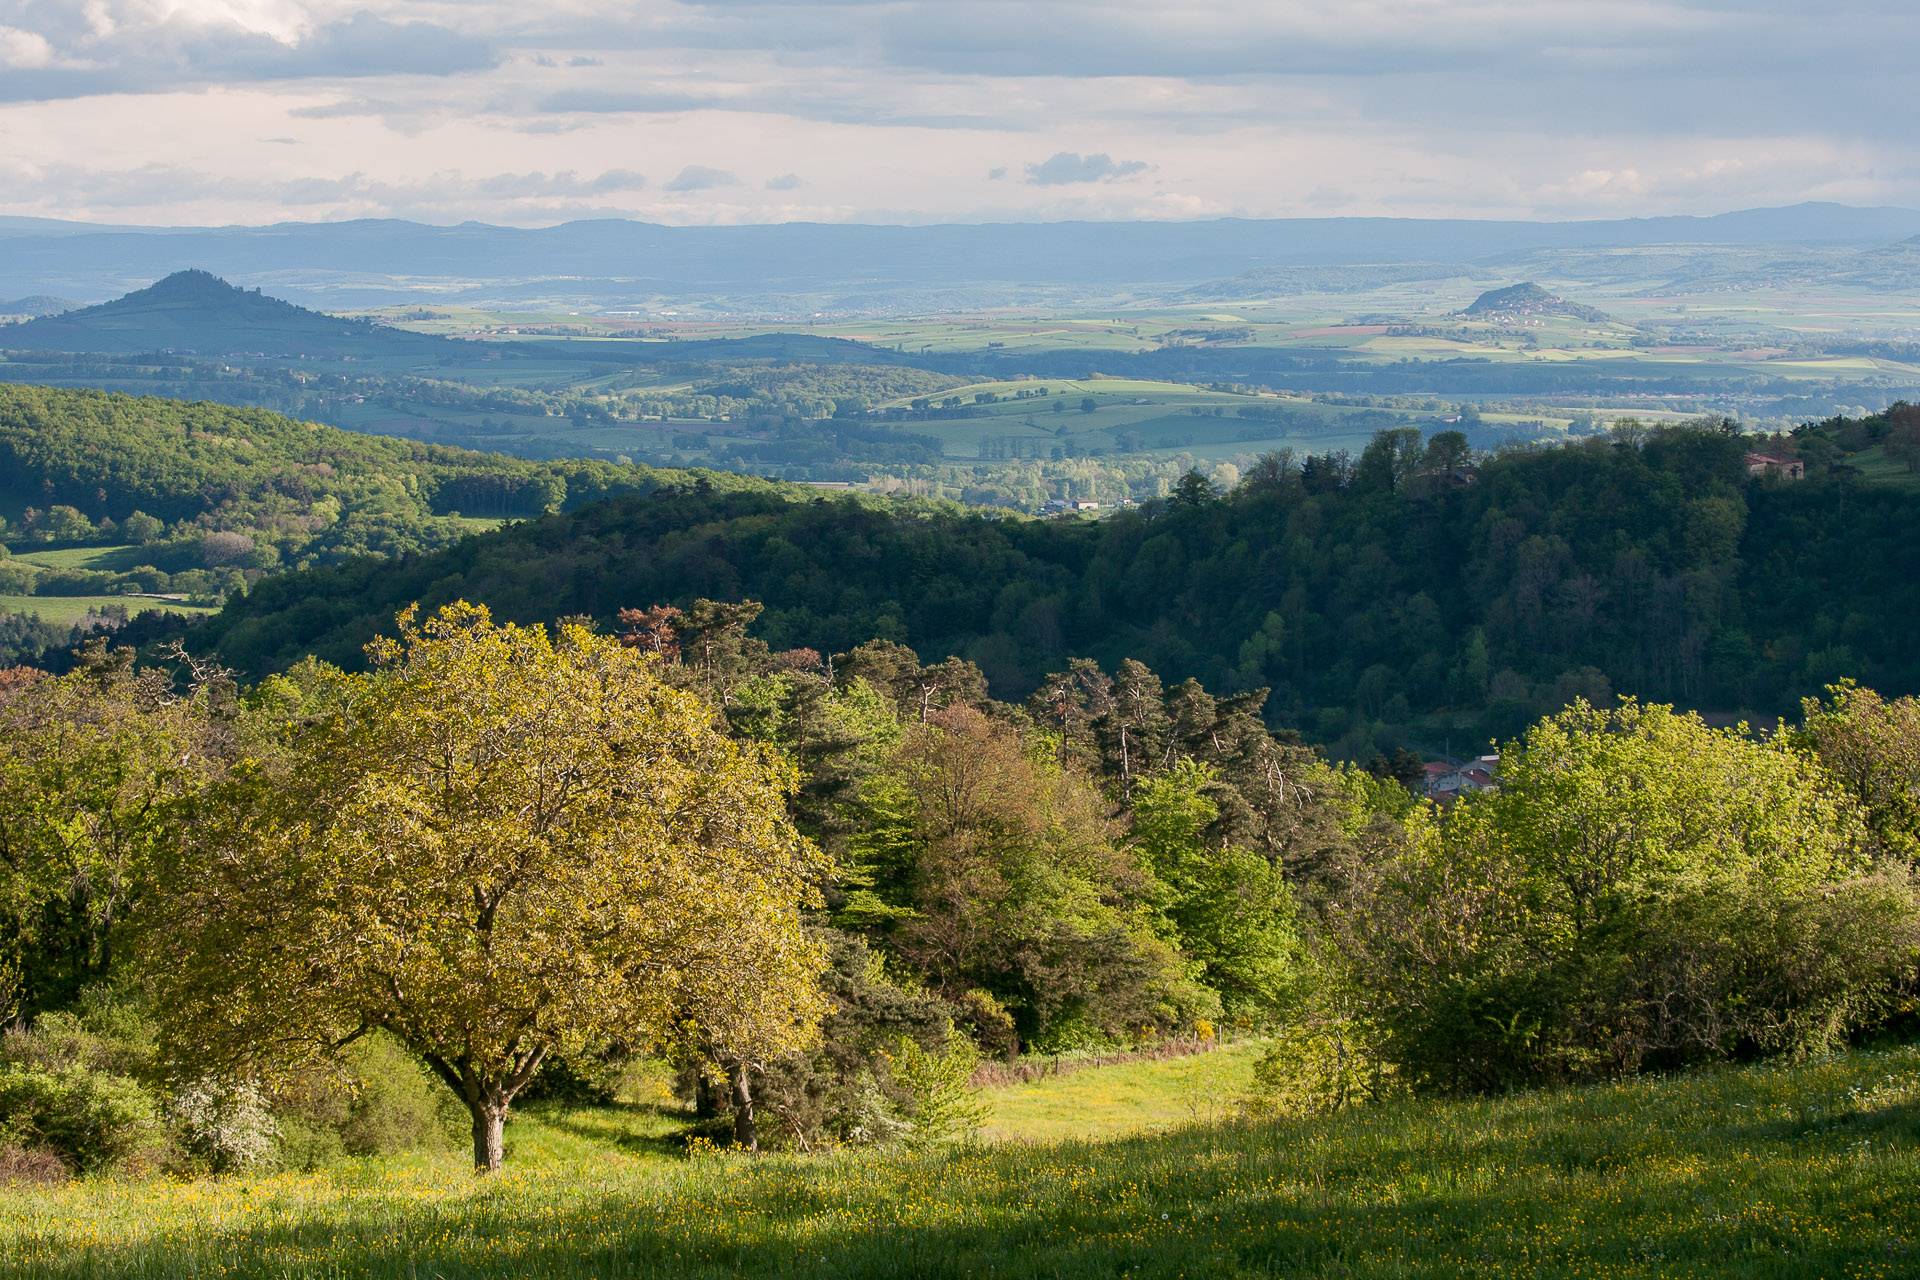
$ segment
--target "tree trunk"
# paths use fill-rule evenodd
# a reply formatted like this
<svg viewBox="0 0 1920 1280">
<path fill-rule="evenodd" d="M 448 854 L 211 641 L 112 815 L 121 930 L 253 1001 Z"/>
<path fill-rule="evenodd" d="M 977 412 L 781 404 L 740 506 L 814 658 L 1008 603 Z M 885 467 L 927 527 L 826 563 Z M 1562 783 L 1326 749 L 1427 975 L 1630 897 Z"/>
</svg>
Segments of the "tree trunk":
<svg viewBox="0 0 1920 1280">
<path fill-rule="evenodd" d="M 757 1152 L 757 1128 L 747 1067 L 743 1064 L 735 1064 L 732 1071 L 731 1094 L 735 1144 L 747 1150 Z"/>
<path fill-rule="evenodd" d="M 471 1106 L 475 1170 L 481 1173 L 497 1171 L 503 1163 L 503 1143 L 506 1109 L 504 1105 L 479 1104 Z"/>
</svg>

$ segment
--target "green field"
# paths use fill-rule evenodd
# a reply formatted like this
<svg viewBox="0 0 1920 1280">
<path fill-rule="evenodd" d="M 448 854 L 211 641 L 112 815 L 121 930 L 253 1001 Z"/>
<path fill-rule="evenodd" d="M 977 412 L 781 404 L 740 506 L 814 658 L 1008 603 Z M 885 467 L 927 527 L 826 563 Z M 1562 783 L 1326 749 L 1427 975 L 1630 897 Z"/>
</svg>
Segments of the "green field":
<svg viewBox="0 0 1920 1280">
<path fill-rule="evenodd" d="M 1888 457 L 1883 446 L 1876 445 L 1848 458 L 1847 462 L 1858 469 L 1866 479 L 1874 483 L 1920 493 L 1920 473 L 1908 467 L 1905 463 Z"/>
<path fill-rule="evenodd" d="M 970 384 L 935 397 L 932 414 L 900 423 L 900 430 L 938 436 L 949 459 L 1048 455 L 1054 450 L 1111 455 L 1182 453 L 1221 458 L 1287 447 L 1316 452 L 1361 448 L 1381 427 L 1411 423 L 1420 414 L 1368 410 L 1292 396 L 1218 391 L 1183 383 L 1118 378 L 1040 379 Z M 967 416 L 942 416 L 938 402 L 954 395 L 975 412 Z M 992 404 L 975 404 L 979 394 L 1003 397 Z M 909 402 L 901 399 L 887 407 L 906 408 Z M 1024 390 L 1030 398 L 1015 399 Z"/>
<path fill-rule="evenodd" d="M 19 562 L 51 569 L 89 569 L 114 570 L 126 567 L 126 553 L 136 549 L 128 545 L 107 547 L 89 546 L 52 549 L 15 549 L 11 557 Z"/>
<path fill-rule="evenodd" d="M 138 596 L 120 595 L 49 596 L 37 595 L 0 595 L 0 614 L 36 615 L 44 621 L 59 626 L 74 627 L 90 614 L 111 607 L 125 608 L 131 617 L 147 610 L 197 615 L 209 614 L 216 611 L 210 607 Z"/>
<path fill-rule="evenodd" d="M 18 1278 L 339 1277 L 931 1277 L 1273 1276 L 1370 1280 L 1476 1277 L 1903 1277 L 1920 1269 L 1920 1049 L 1904 1046 L 1808 1064 L 1733 1069 L 1497 1100 L 1406 1102 L 1316 1120 L 1199 1122 L 1169 1133 L 1094 1141 L 991 1143 L 922 1155 L 859 1152 L 810 1156 L 681 1155 L 670 1140 L 677 1117 L 653 1108 L 529 1111 L 509 1128 L 509 1169 L 476 1182 L 458 1152 L 342 1163 L 316 1172 L 194 1181 L 106 1180 L 0 1191 L 0 1274 Z M 996 1096 L 996 1116 L 1071 1109 L 1138 1068 L 1121 1066 L 1043 1081 L 1018 1103 Z M 1217 1069 L 1229 1056 L 1154 1064 L 1147 1074 Z"/>
</svg>

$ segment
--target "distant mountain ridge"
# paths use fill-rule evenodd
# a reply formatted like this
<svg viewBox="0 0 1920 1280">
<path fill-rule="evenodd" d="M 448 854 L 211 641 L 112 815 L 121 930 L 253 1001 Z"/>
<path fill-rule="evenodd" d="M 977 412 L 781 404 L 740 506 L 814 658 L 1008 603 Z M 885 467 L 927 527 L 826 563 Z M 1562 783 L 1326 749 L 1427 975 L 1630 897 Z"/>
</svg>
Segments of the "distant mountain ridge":
<svg viewBox="0 0 1920 1280">
<path fill-rule="evenodd" d="M 75 309 L 81 304 L 48 295 L 33 295 L 27 297 L 0 301 L 0 317 L 18 317 L 35 318 L 58 314 Z"/>
<path fill-rule="evenodd" d="M 179 271 L 116 300 L 0 328 L 0 348 L 116 354 L 169 350 L 200 355 L 251 354 L 284 357 L 333 357 L 358 354 L 419 355 L 424 358 L 451 346 L 447 340 L 318 313 L 258 292 L 240 289 L 203 270 Z"/>
<path fill-rule="evenodd" d="M 1194 285 L 1257 270 L 1292 266 L 1469 262 L 1536 249 L 1663 244 L 1752 245 L 1780 243 L 1877 245 L 1920 234 L 1920 210 L 1809 204 L 1708 216 L 1556 222 L 1372 218 L 899 225 L 803 223 L 678 227 L 615 219 L 585 220 L 529 230 L 472 223 L 440 227 L 398 220 L 160 229 L 0 220 L 0 292 L 106 297 L 182 268 L 197 267 L 297 298 L 334 304 L 351 290 L 355 304 L 419 298 L 425 280 L 468 291 L 479 285 L 524 291 L 529 282 L 566 280 L 578 297 L 639 299 L 701 290 L 774 293 L 946 289 L 987 282 L 1028 287 L 1108 287 L 1131 283 Z"/>
</svg>

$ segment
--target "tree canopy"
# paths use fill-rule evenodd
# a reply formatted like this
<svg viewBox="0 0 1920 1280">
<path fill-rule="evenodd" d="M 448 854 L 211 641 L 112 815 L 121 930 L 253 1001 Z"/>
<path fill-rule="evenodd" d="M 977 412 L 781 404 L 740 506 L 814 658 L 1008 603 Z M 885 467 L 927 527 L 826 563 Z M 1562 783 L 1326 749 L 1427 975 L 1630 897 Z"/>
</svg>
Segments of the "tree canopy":
<svg viewBox="0 0 1920 1280">
<path fill-rule="evenodd" d="M 1024 697 L 1080 657 L 1112 670 L 1131 657 L 1174 681 L 1190 676 L 1227 695 L 1268 688 L 1268 717 L 1357 760 L 1411 741 L 1461 752 L 1584 696 L 1601 703 L 1619 693 L 1707 708 L 1782 715 L 1844 673 L 1894 693 L 1920 688 L 1920 658 L 1898 639 L 1920 625 L 1920 548 L 1910 536 L 1920 497 L 1838 473 L 1783 484 L 1746 475 L 1741 436 L 1692 428 L 1652 431 L 1482 459 L 1464 472 L 1446 442 L 1417 456 L 1390 434 L 1359 458 L 1270 458 L 1221 498 L 1198 491 L 1095 522 L 1014 520 L 974 513 L 892 512 L 824 498 L 795 504 L 773 494 L 670 494 L 615 501 L 501 531 L 401 566 L 352 566 L 266 581 L 207 629 L 207 640 L 242 669 L 263 675 L 311 650 L 344 663 L 399 604 L 471 596 L 523 621 L 571 611 L 607 619 L 635 599 L 685 608 L 695 598 L 764 601 L 756 632 L 776 648 L 804 645 L 845 650 L 877 638 L 977 663 L 999 697 Z"/>
<path fill-rule="evenodd" d="M 570 624 L 556 631 L 494 624 L 484 609 L 457 603 L 419 622 L 403 614 L 399 638 L 376 645 L 372 673 L 354 676 L 310 665 L 261 689 L 259 714 L 273 721 L 259 754 L 245 758 L 203 800 L 200 819 L 169 868 L 150 940 L 164 1007 L 184 1012 L 170 1027 L 176 1053 L 200 1063 L 251 1062 L 263 1067 L 382 1028 L 416 1051 L 466 1104 L 473 1118 L 476 1165 L 497 1167 L 507 1109 L 551 1052 L 610 1042 L 638 1045 L 670 1041 L 695 1029 L 774 1051 L 803 1044 L 818 1015 L 819 952 L 799 926 L 825 865 L 785 816 L 794 774 L 768 752 L 720 733 L 701 699 L 662 683 L 643 654 Z"/>
</svg>

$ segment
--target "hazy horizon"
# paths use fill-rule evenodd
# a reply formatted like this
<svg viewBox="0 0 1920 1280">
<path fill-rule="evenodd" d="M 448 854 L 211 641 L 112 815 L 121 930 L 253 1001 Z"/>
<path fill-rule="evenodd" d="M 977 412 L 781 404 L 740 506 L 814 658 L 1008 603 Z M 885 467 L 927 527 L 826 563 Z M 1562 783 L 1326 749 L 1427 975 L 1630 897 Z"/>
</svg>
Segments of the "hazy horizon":
<svg viewBox="0 0 1920 1280">
<path fill-rule="evenodd" d="M 277 219 L 271 222 L 175 223 L 0 214 L 0 227 L 39 222 L 96 228 L 103 231 L 178 230 L 261 230 L 281 225 L 317 227 L 371 221 L 399 221 L 442 230 L 476 225 L 504 230 L 538 231 L 591 222 L 631 222 L 677 230 L 740 227 L 892 227 L 925 229 L 943 227 L 1042 227 L 1080 223 L 1198 225 L 1219 222 L 1330 222 L 1334 221 L 1457 222 L 1505 222 L 1545 225 L 1685 220 L 1704 221 L 1741 215 L 1779 213 L 1809 207 L 1830 207 L 1856 213 L 1920 214 L 1920 206 L 1875 205 L 1807 201 L 1788 204 L 1715 209 L 1694 213 L 1635 215 L 1484 218 L 1461 216 L 1279 214 L 1268 217 L 1233 215 L 1151 218 L 1076 218 L 1018 217 L 969 219 L 932 217 L 886 222 L 870 220 L 829 221 L 801 218 L 729 223 L 671 223 L 628 214 L 608 213 L 521 223 L 497 222 L 482 218 L 442 218 L 349 214 L 327 217 Z"/>
</svg>

